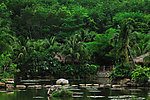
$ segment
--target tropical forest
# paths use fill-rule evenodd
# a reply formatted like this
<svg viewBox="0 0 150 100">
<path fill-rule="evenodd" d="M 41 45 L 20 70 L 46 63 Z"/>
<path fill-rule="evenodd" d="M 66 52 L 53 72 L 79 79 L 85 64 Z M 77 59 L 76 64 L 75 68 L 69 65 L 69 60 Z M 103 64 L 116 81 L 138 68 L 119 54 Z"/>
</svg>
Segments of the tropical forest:
<svg viewBox="0 0 150 100">
<path fill-rule="evenodd" d="M 105 70 L 108 65 L 110 68 L 106 70 L 111 70 L 109 77 L 112 82 L 121 79 L 127 78 L 136 81 L 137 83 L 144 82 L 148 82 L 150 75 L 150 0 L 0 0 L 0 81 L 3 82 L 10 78 L 14 78 L 15 82 L 20 79 L 24 80 L 37 78 L 38 75 L 42 77 L 47 76 L 52 77 L 56 79 L 62 78 L 76 80 L 82 80 L 92 82 L 92 80 L 96 80 L 96 76 L 100 69 Z"/>
</svg>

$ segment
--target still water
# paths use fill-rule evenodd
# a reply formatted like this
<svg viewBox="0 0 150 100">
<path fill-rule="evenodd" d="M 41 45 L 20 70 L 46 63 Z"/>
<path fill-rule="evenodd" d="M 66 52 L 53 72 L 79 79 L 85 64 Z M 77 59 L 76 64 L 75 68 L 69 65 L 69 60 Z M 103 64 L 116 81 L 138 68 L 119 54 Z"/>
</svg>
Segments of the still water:
<svg viewBox="0 0 150 100">
<path fill-rule="evenodd" d="M 49 98 L 47 95 L 47 88 L 37 89 L 30 88 L 26 89 L 10 89 L 4 90 L 6 89 L 0 89 L 0 100 L 150 100 L 150 87 L 144 87 L 146 88 L 141 87 L 137 88 L 133 88 L 117 89 L 102 89 L 95 87 L 87 87 L 85 88 L 73 87 L 68 88 L 74 92 L 74 96 L 69 98 Z"/>
</svg>

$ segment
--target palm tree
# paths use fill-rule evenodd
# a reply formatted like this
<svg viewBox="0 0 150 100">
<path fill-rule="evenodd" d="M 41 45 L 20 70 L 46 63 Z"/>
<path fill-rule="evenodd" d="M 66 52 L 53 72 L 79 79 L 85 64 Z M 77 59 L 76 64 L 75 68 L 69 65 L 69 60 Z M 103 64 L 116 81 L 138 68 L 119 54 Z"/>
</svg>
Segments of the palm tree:
<svg viewBox="0 0 150 100">
<path fill-rule="evenodd" d="M 134 41 L 132 41 L 134 32 L 133 33 L 133 29 L 132 22 L 133 24 L 132 20 L 128 20 L 128 21 L 123 23 L 120 30 L 119 35 L 119 39 L 117 43 L 119 45 L 115 46 L 118 48 L 115 48 L 116 52 L 121 56 L 122 55 L 124 55 L 126 63 L 129 65 L 130 65 L 130 57 L 134 66 L 135 66 L 135 63 L 132 55 L 130 49 L 132 48 L 131 45 L 132 44 L 134 44 Z"/>
<path fill-rule="evenodd" d="M 63 49 L 62 54 L 66 55 L 66 59 L 68 56 L 71 60 L 72 65 L 76 64 L 75 63 L 75 62 L 80 63 L 84 60 L 87 59 L 88 59 L 89 55 L 88 57 L 88 52 L 86 48 L 84 43 L 78 40 L 81 39 L 80 35 L 76 34 L 70 37 L 70 38 L 64 46 L 63 44 Z"/>
<path fill-rule="evenodd" d="M 16 38 L 13 36 L 7 33 L 3 33 L 1 34 L 0 35 L 0 50 L 1 50 L 0 54 L 1 54 L 6 51 L 9 51 L 7 52 L 12 51 L 13 51 L 13 46 L 14 46 L 16 42 Z"/>
<path fill-rule="evenodd" d="M 141 56 L 139 55 L 146 54 L 148 51 L 149 53 L 150 47 L 150 35 L 148 34 L 136 32 L 136 42 L 133 47 L 136 51 L 136 56 Z"/>
</svg>

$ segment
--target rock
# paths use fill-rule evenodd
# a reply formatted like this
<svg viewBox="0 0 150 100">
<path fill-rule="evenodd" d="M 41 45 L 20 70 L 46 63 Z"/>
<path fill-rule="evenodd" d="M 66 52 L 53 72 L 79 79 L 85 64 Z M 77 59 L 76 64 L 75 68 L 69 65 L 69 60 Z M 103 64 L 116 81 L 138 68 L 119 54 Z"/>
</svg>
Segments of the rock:
<svg viewBox="0 0 150 100">
<path fill-rule="evenodd" d="M 62 87 L 62 85 L 52 85 L 55 87 Z"/>
<path fill-rule="evenodd" d="M 78 85 L 70 85 L 73 87 L 78 87 Z"/>
<path fill-rule="evenodd" d="M 27 87 L 32 88 L 42 88 L 42 86 L 40 85 L 30 85 Z"/>
<path fill-rule="evenodd" d="M 112 85 L 113 88 L 121 88 L 121 85 Z"/>
<path fill-rule="evenodd" d="M 128 82 L 127 85 L 131 87 L 139 87 L 140 85 L 140 84 L 133 82 Z M 141 84 L 142 86 L 142 83 Z"/>
<path fill-rule="evenodd" d="M 13 88 L 15 86 L 12 84 L 6 84 L 6 87 L 9 88 Z"/>
<path fill-rule="evenodd" d="M 10 81 L 14 81 L 14 79 L 12 78 L 6 80 Z"/>
<path fill-rule="evenodd" d="M 1 83 L 0 81 L 0 87 L 5 87 L 5 83 Z"/>
<path fill-rule="evenodd" d="M 128 82 L 127 85 L 130 86 L 133 84 L 130 82 Z"/>
<path fill-rule="evenodd" d="M 101 83 L 100 88 L 105 88 L 105 86 L 106 85 L 102 84 Z"/>
<path fill-rule="evenodd" d="M 132 80 L 126 78 L 122 80 L 118 83 L 121 85 L 125 84 L 131 81 Z"/>
<path fill-rule="evenodd" d="M 26 88 L 26 86 L 24 85 L 16 85 L 16 88 Z"/>
<path fill-rule="evenodd" d="M 99 84 L 92 84 L 95 86 L 99 86 Z"/>
<path fill-rule="evenodd" d="M 10 80 L 11 81 L 7 81 L 4 83 L 10 84 L 14 84 L 14 81 Z"/>
<path fill-rule="evenodd" d="M 58 79 L 56 82 L 57 85 L 65 85 L 69 84 L 69 81 L 65 79 Z"/>
<path fill-rule="evenodd" d="M 9 95 L 10 94 L 14 94 L 14 92 L 8 92 L 5 94 Z"/>
<path fill-rule="evenodd" d="M 111 84 L 107 84 L 106 83 L 105 88 L 110 88 L 111 86 Z"/>
<path fill-rule="evenodd" d="M 50 85 L 46 85 L 42 87 L 49 88 L 52 86 Z"/>
<path fill-rule="evenodd" d="M 148 83 L 150 83 L 150 78 L 149 76 Z"/>
<path fill-rule="evenodd" d="M 129 86 L 125 84 L 121 85 L 124 87 L 128 87 Z"/>
<path fill-rule="evenodd" d="M 79 84 L 79 86 L 84 87 L 86 85 L 84 84 Z"/>
<path fill-rule="evenodd" d="M 34 86 L 33 85 L 29 85 L 28 88 L 34 88 Z"/>
<path fill-rule="evenodd" d="M 86 86 L 92 86 L 92 84 L 86 84 Z"/>
<path fill-rule="evenodd" d="M 49 88 L 47 94 L 50 96 L 52 96 L 52 93 L 54 98 L 55 97 L 68 97 L 73 96 L 73 93 L 70 91 L 69 90 L 65 91 L 63 91 L 67 89 L 59 87 L 51 86 L 53 87 Z M 54 91 L 55 93 L 53 95 L 53 93 Z"/>
</svg>

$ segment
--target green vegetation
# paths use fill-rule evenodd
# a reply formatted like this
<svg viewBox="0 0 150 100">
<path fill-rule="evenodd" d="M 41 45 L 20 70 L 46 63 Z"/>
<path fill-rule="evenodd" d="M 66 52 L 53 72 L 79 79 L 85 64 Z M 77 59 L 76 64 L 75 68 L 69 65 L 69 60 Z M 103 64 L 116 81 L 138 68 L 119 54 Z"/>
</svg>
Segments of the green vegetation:
<svg viewBox="0 0 150 100">
<path fill-rule="evenodd" d="M 141 83 L 139 82 L 143 82 L 143 83 L 148 81 L 150 75 L 149 70 L 150 72 L 150 68 L 138 66 L 137 67 L 132 73 L 132 77 L 131 75 L 132 79 L 134 79 L 138 82 Z"/>
<path fill-rule="evenodd" d="M 131 68 L 132 70 L 131 66 L 123 65 L 125 64 L 121 64 L 119 65 L 114 68 L 114 72 L 110 73 L 112 74 L 110 75 L 112 80 L 116 80 L 119 79 L 117 80 L 125 78 L 130 78 L 131 76 Z"/>
<path fill-rule="evenodd" d="M 73 93 L 73 92 L 66 89 L 63 89 L 63 87 L 60 91 L 56 91 L 52 92 L 52 97 L 72 97 Z"/>
<path fill-rule="evenodd" d="M 150 51 L 150 0 L 1 0 L 0 3 L 0 79 L 10 78 L 19 76 L 24 79 L 33 78 L 39 75 L 51 75 L 57 78 L 63 77 L 70 79 L 70 78 L 77 79 L 85 78 L 87 76 L 91 76 L 89 78 L 93 77 L 96 73 L 99 66 L 108 66 L 115 65 L 116 67 L 112 76 L 115 80 L 115 77 L 131 77 L 132 70 L 136 69 L 134 58 L 135 58 Z M 145 57 L 143 62 L 146 68 L 150 67 L 149 66 L 149 57 Z M 133 73 L 134 78 L 132 79 L 136 79 Z M 139 69 L 137 66 L 137 70 Z M 141 73 L 137 71 L 139 74 Z"/>
</svg>

